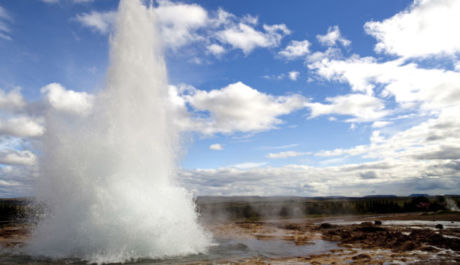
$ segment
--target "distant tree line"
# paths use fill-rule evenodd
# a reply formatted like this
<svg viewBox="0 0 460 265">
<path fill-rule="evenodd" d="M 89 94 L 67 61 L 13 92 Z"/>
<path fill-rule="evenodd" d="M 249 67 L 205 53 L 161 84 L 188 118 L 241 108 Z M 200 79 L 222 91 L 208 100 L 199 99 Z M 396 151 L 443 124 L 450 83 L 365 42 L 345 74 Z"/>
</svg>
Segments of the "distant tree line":
<svg viewBox="0 0 460 265">
<path fill-rule="evenodd" d="M 444 196 L 433 196 L 399 197 L 393 196 L 393 197 L 359 198 L 317 199 L 307 198 L 285 199 L 281 198 L 275 199 L 267 199 L 261 198 L 258 200 L 246 200 L 242 199 L 238 201 L 234 199 L 227 201 L 220 200 L 217 202 L 202 200 L 198 200 L 198 211 L 204 216 L 225 216 L 232 219 L 238 218 L 253 219 L 268 217 L 298 217 L 322 215 L 370 214 L 375 214 L 413 212 L 430 212 L 445 211 L 449 210 Z M 454 197 L 454 201 L 458 204 L 460 200 L 460 197 Z"/>
<path fill-rule="evenodd" d="M 27 211 L 29 203 L 27 200 L 19 199 L 0 199 L 0 222 L 5 223 L 3 222 L 8 222 L 26 218 L 27 214 Z"/>
</svg>

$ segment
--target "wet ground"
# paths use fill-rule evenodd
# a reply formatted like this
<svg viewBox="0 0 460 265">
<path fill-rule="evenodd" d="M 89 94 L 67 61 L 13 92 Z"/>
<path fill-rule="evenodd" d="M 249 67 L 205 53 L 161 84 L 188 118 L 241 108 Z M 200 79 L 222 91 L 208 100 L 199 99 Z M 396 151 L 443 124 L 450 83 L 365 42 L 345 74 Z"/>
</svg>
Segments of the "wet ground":
<svg viewBox="0 0 460 265">
<path fill-rule="evenodd" d="M 205 254 L 158 260 L 140 260 L 131 264 L 460 264 L 460 213 L 434 214 L 416 214 L 396 214 L 373 216 L 349 216 L 284 219 L 257 221 L 231 221 L 215 223 L 209 223 L 205 225 L 214 235 L 216 244 Z M 85 264 L 85 262 L 77 259 L 60 260 L 56 261 L 32 258 L 21 254 L 21 246 L 26 242 L 29 230 L 26 224 L 9 224 L 0 227 L 0 264 Z"/>
</svg>

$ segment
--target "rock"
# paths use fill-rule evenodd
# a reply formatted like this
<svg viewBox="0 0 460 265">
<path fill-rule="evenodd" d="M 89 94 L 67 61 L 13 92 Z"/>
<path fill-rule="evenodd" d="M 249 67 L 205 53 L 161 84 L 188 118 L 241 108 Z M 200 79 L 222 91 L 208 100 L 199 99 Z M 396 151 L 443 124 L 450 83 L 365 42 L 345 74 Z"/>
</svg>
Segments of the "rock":
<svg viewBox="0 0 460 265">
<path fill-rule="evenodd" d="M 382 221 L 378 220 L 375 220 L 374 223 L 376 225 L 382 225 Z"/>
<path fill-rule="evenodd" d="M 385 231 L 385 229 L 384 228 L 375 226 L 370 223 L 370 225 L 361 225 L 361 226 L 356 228 L 355 231 L 360 231 L 370 233 L 380 231 Z"/>
<path fill-rule="evenodd" d="M 327 229 L 335 227 L 335 226 L 329 223 L 321 223 L 319 227 L 321 229 Z"/>
<path fill-rule="evenodd" d="M 360 255 L 353 256 L 352 259 L 355 260 L 361 260 L 363 259 L 370 260 L 371 258 L 369 255 L 365 254 L 358 254 Z"/>
<path fill-rule="evenodd" d="M 416 249 L 418 247 L 414 242 L 410 241 L 407 241 L 403 243 L 398 249 L 400 251 L 410 251 Z"/>
<path fill-rule="evenodd" d="M 438 229 L 443 229 L 444 228 L 442 224 L 438 224 L 434 227 Z"/>
</svg>

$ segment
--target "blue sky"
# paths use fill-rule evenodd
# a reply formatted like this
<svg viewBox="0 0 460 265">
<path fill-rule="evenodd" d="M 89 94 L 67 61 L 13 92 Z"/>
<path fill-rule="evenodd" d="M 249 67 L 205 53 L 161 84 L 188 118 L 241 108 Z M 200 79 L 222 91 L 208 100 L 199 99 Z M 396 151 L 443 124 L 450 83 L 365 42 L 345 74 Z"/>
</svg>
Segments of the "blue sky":
<svg viewBox="0 0 460 265">
<path fill-rule="evenodd" d="M 235 1 L 155 1 L 168 72 L 171 100 L 177 111 L 177 125 L 184 134 L 184 151 L 178 178 L 186 188 L 199 195 L 295 195 L 299 196 L 393 194 L 403 195 L 413 193 L 454 194 L 460 191 L 460 123 L 457 118 L 460 108 L 460 38 L 456 28 L 459 22 L 460 3 L 454 0 L 328 1 Z M 31 194 L 33 181 L 39 177 L 40 140 L 47 128 L 42 114 L 46 108 L 53 107 L 53 95 L 60 95 L 66 110 L 86 110 L 85 100 L 104 87 L 108 59 L 109 39 L 112 32 L 118 1 L 86 0 L 36 0 L 30 1 L 1 1 L 0 7 L 0 196 L 21 196 Z"/>
</svg>

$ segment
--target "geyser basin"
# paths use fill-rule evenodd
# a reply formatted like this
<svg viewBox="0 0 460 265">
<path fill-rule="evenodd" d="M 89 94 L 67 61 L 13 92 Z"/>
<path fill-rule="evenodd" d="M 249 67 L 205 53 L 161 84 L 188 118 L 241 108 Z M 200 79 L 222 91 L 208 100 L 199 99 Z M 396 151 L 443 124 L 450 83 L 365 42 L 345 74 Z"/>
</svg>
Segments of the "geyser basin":
<svg viewBox="0 0 460 265">
<path fill-rule="evenodd" d="M 50 110 L 47 116 L 48 130 L 44 138 L 44 154 L 41 160 L 41 173 L 37 186 L 37 199 L 49 206 L 50 214 L 38 224 L 26 249 L 29 254 L 57 258 L 73 257 L 99 263 L 124 261 L 142 258 L 158 258 L 204 252 L 210 244 L 210 238 L 198 224 L 195 206 L 189 193 L 175 184 L 175 156 L 177 133 L 168 121 L 172 119 L 167 103 L 167 84 L 166 71 L 155 21 L 154 9 L 145 7 L 139 0 L 121 0 L 116 23 L 116 30 L 111 39 L 110 64 L 105 90 L 98 94 L 91 112 L 84 115 L 65 114 Z"/>
</svg>

